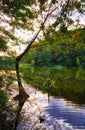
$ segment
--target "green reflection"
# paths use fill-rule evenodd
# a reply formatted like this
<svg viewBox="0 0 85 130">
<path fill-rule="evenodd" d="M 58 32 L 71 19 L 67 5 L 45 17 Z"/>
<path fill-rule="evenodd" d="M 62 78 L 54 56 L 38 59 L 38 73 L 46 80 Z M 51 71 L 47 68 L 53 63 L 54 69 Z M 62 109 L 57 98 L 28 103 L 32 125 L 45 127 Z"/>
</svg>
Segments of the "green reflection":
<svg viewBox="0 0 85 130">
<path fill-rule="evenodd" d="M 29 67 L 25 69 L 22 66 L 21 70 L 22 72 L 22 76 L 25 81 L 28 84 L 29 83 L 33 85 L 35 87 L 43 91 L 44 92 L 50 93 L 48 94 L 56 97 L 62 97 L 66 99 L 75 102 L 73 103 L 81 104 L 85 104 L 85 70 L 81 69 L 82 68 L 77 69 L 73 69 L 61 68 L 62 69 L 54 68 L 46 68 L 42 67 L 34 68 Z"/>
</svg>

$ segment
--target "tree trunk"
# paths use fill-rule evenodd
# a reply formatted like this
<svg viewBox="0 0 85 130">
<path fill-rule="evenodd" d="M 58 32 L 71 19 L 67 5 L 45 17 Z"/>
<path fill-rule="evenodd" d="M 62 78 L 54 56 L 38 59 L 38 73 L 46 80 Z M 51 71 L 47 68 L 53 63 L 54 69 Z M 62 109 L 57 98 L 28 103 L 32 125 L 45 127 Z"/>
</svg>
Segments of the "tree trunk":
<svg viewBox="0 0 85 130">
<path fill-rule="evenodd" d="M 15 124 L 15 130 L 17 129 L 18 122 L 21 109 L 23 106 L 26 100 L 29 96 L 25 91 L 22 84 L 20 75 L 20 71 L 19 64 L 24 55 L 28 52 L 31 46 L 35 40 L 38 36 L 40 32 L 42 29 L 42 28 L 44 25 L 47 19 L 57 8 L 56 6 L 55 9 L 54 9 L 49 13 L 51 6 L 51 4 L 50 4 L 48 12 L 46 18 L 45 17 L 44 21 L 41 25 L 40 29 L 39 30 L 30 43 L 28 43 L 28 45 L 24 51 L 25 52 L 21 53 L 17 58 L 16 56 L 16 72 L 18 84 L 19 90 L 19 95 L 18 95 L 14 98 L 17 99 L 19 102 L 19 110 L 18 110 Z"/>
<path fill-rule="evenodd" d="M 39 30 L 34 37 L 31 42 L 28 43 L 28 45 L 26 48 L 16 59 L 16 74 L 17 74 L 18 86 L 19 86 L 19 95 L 22 95 L 22 96 L 27 96 L 26 93 L 24 90 L 23 86 L 22 86 L 21 78 L 20 78 L 20 70 L 19 70 L 19 64 L 21 60 L 23 57 L 29 50 L 34 41 L 33 43 L 38 36 L 41 31 L 43 26 L 43 27 L 47 19 L 58 7 L 56 7 L 54 9 L 50 11 L 51 5 L 52 5 L 52 2 L 51 2 L 48 10 L 48 12 L 44 20 L 42 23 Z M 49 11 L 50 11 L 50 12 Z M 25 95 L 24 95 L 25 94 Z"/>
<path fill-rule="evenodd" d="M 20 74 L 19 66 L 19 62 L 16 58 L 16 71 L 18 84 L 19 90 L 19 95 L 23 95 L 22 94 L 24 91 L 24 89 L 22 85 Z"/>
<path fill-rule="evenodd" d="M 24 55 L 28 52 L 33 42 L 34 42 L 41 30 L 42 29 L 40 29 L 32 40 L 28 45 L 24 52 L 19 55 L 16 59 L 16 72 L 17 78 L 19 89 L 19 94 L 17 98 L 19 100 L 18 98 L 22 98 L 21 97 L 25 99 L 29 97 L 29 96 L 25 91 L 22 84 L 20 75 L 20 71 L 19 64 Z"/>
</svg>

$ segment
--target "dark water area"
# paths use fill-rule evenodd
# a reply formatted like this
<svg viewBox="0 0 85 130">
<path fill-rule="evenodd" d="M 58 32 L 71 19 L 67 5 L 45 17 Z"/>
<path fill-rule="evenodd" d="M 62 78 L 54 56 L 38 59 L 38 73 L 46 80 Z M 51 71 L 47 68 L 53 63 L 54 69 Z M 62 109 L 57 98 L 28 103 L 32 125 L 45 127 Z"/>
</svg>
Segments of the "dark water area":
<svg viewBox="0 0 85 130">
<path fill-rule="evenodd" d="M 45 104 L 43 107 L 44 112 L 52 119 L 52 121 L 56 119 L 57 121 L 62 122 L 63 122 L 63 124 L 68 126 L 68 129 L 61 128 L 60 130 L 85 130 L 85 70 L 80 69 L 76 70 L 63 69 L 57 70 L 59 69 L 40 69 L 42 68 L 37 69 L 31 68 L 32 69 L 28 69 L 28 71 L 23 71 L 23 76 L 24 80 L 28 85 L 29 83 L 31 84 L 35 87 L 33 88 L 32 88 L 34 95 L 37 96 L 39 104 Z M 36 90 L 36 95 L 35 93 Z"/>
</svg>

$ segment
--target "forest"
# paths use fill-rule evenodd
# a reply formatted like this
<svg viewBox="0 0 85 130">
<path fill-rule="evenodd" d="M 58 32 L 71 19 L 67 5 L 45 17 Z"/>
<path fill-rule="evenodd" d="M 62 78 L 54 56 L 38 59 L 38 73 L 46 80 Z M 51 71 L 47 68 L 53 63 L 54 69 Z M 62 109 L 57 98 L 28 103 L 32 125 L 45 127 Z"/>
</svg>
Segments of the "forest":
<svg viewBox="0 0 85 130">
<path fill-rule="evenodd" d="M 32 64 L 33 60 L 35 66 L 46 66 L 50 67 L 52 66 L 59 65 L 64 66 L 70 68 L 77 67 L 82 66 L 80 67 L 85 67 L 85 35 L 84 37 L 85 32 L 85 28 L 78 28 L 80 29 L 70 30 L 66 32 L 61 32 L 61 30 L 57 31 L 55 31 L 51 34 L 50 35 L 51 30 L 46 33 L 45 36 L 45 40 L 41 40 L 37 45 L 35 43 L 27 55 L 23 58 L 24 63 Z"/>
</svg>

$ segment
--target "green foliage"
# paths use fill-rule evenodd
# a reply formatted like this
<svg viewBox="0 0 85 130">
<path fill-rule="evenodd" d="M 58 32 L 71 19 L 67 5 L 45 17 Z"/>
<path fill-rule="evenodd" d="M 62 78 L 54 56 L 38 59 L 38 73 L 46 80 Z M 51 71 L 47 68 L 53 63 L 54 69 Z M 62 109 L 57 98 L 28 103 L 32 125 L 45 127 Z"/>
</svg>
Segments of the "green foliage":
<svg viewBox="0 0 85 130">
<path fill-rule="evenodd" d="M 43 4 L 48 0 L 37 0 L 39 1 L 41 5 L 45 5 Z"/>
<path fill-rule="evenodd" d="M 30 21 L 30 19 L 33 20 L 35 17 L 36 19 L 37 13 L 37 11 L 32 8 L 31 10 L 31 7 L 36 4 L 36 1 L 34 0 L 28 1 L 30 0 L 25 1 L 27 0 L 11 0 L 13 1 L 9 0 L 3 0 L 2 3 L 2 10 L 4 14 L 5 14 L 11 19 L 9 24 L 12 28 L 16 27 L 14 28 L 24 28 L 30 30 L 31 30 L 32 26 L 32 21 Z"/>
<path fill-rule="evenodd" d="M 81 66 L 84 67 L 85 65 L 85 46 L 84 41 L 85 37 L 84 35 L 85 31 L 84 27 L 83 29 L 79 29 L 71 31 L 63 30 L 55 31 L 52 33 L 50 33 L 51 29 L 46 35 L 45 33 L 45 40 L 41 41 L 40 44 L 37 45 L 31 48 L 31 49 L 24 59 L 23 61 L 27 63 L 31 63 L 32 60 L 34 60 L 35 64 L 33 65 L 40 66 L 49 66 L 60 65 L 68 67 L 77 67 Z"/>
<path fill-rule="evenodd" d="M 67 27 L 63 25 L 61 25 L 60 28 L 60 32 L 62 33 L 66 33 L 67 31 Z"/>
<path fill-rule="evenodd" d="M 3 82 L 2 84 L 3 79 L 1 75 L 0 77 L 0 87 L 2 87 L 2 86 Z"/>
<path fill-rule="evenodd" d="M 7 98 L 6 93 L 2 90 L 0 90 L 0 108 L 2 108 L 6 106 Z"/>
<path fill-rule="evenodd" d="M 32 70 L 31 66 L 28 70 L 28 72 L 26 69 L 22 70 L 22 76 L 24 80 L 25 80 L 27 84 L 28 83 L 32 84 L 34 87 L 38 88 L 44 92 L 48 92 L 51 95 L 59 97 L 63 97 L 67 99 L 68 100 L 72 101 L 79 104 L 84 104 L 85 102 L 84 98 L 85 96 L 85 70 L 81 69 L 81 68 L 77 70 L 78 69 L 73 69 L 61 68 L 63 67 L 59 68 L 57 67 L 53 68 L 55 67 L 48 68 L 44 67 L 34 68 L 34 72 L 32 74 Z"/>
<path fill-rule="evenodd" d="M 3 70 L 15 70 L 15 59 L 10 57 L 0 57 L 0 69 Z"/>
<path fill-rule="evenodd" d="M 7 43 L 2 36 L 1 38 L 0 36 L 0 51 L 6 51 L 7 49 Z"/>
<path fill-rule="evenodd" d="M 42 49 L 43 50 L 39 49 L 38 48 L 37 53 L 34 58 L 35 62 L 35 65 L 47 66 L 51 65 L 49 64 L 51 61 L 51 53 L 49 51 Z"/>
</svg>

